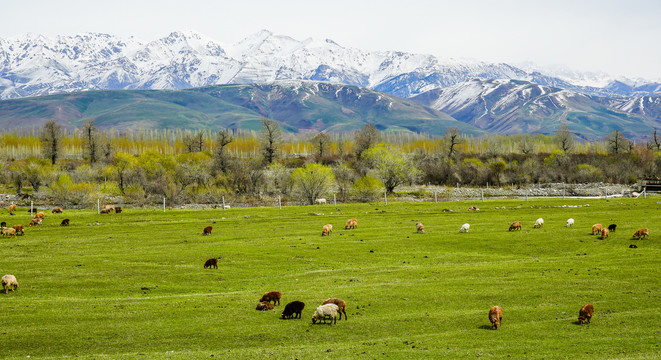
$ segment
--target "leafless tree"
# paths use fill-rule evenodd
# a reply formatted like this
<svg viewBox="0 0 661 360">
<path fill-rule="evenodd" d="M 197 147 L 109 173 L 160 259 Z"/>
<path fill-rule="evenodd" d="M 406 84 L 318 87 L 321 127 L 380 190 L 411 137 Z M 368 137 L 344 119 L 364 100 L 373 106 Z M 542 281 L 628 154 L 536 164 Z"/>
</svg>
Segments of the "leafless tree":
<svg viewBox="0 0 661 360">
<path fill-rule="evenodd" d="M 561 124 L 558 129 L 554 137 L 554 141 L 560 150 L 567 153 L 573 150 L 575 146 L 575 139 L 573 134 L 571 133 L 566 124 Z"/>
<path fill-rule="evenodd" d="M 224 174 L 226 174 L 228 170 L 229 164 L 229 155 L 227 151 L 226 146 L 234 140 L 231 134 L 227 130 L 223 130 L 218 132 L 216 143 L 216 147 L 214 155 L 214 160 L 213 169 L 218 170 Z"/>
<path fill-rule="evenodd" d="M 199 131 L 197 134 L 191 135 L 186 134 L 183 139 L 184 146 L 185 146 L 187 151 L 192 153 L 193 152 L 200 152 L 204 150 L 204 135 L 203 131 Z"/>
<path fill-rule="evenodd" d="M 263 128 L 261 132 L 262 152 L 264 159 L 267 164 L 271 164 L 278 156 L 279 148 L 282 141 L 282 131 L 277 121 L 268 119 L 263 117 L 261 120 Z"/>
<path fill-rule="evenodd" d="M 89 120 L 85 120 L 82 128 L 82 132 L 84 147 L 84 155 L 89 157 L 91 163 L 97 162 L 99 156 L 100 150 L 99 137 L 97 132 L 97 128 L 94 124 L 94 120 L 87 119 Z"/>
<path fill-rule="evenodd" d="M 654 129 L 653 135 L 652 136 L 652 140 L 649 142 L 647 144 L 648 149 L 657 151 L 661 151 L 661 141 L 658 136 L 657 133 L 657 129 Z"/>
<path fill-rule="evenodd" d="M 460 131 L 457 127 L 451 127 L 445 130 L 444 138 L 446 145 L 448 149 L 448 157 L 450 158 L 458 152 L 456 146 L 461 143 Z"/>
<path fill-rule="evenodd" d="M 315 149 L 315 154 L 317 158 L 317 161 L 321 161 L 324 157 L 328 155 L 328 149 L 330 145 L 331 141 L 330 137 L 327 133 L 320 132 L 312 138 L 312 142 Z"/>
<path fill-rule="evenodd" d="M 526 155 L 530 154 L 534 152 L 534 142 L 531 136 L 532 135 L 527 134 L 527 135 L 522 136 L 519 143 L 519 148 L 522 153 Z"/>
<path fill-rule="evenodd" d="M 606 139 L 608 149 L 611 153 L 618 154 L 630 149 L 631 142 L 627 139 L 621 131 L 617 130 L 611 132 Z"/>
<path fill-rule="evenodd" d="M 355 140 L 355 149 L 356 155 L 359 159 L 362 154 L 365 151 L 378 143 L 379 135 L 377 130 L 373 124 L 367 124 L 361 131 L 356 133 Z"/>
<path fill-rule="evenodd" d="M 42 130 L 40 140 L 41 140 L 43 156 L 51 162 L 54 165 L 60 154 L 61 148 L 61 140 L 63 133 L 61 126 L 57 124 L 55 120 L 49 120 L 44 126 Z"/>
</svg>

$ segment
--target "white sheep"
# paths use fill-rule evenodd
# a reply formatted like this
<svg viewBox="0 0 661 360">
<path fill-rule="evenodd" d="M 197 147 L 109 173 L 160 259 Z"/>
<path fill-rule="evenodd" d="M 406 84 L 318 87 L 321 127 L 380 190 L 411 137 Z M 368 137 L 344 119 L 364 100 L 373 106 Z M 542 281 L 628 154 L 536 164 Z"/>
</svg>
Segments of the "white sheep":
<svg viewBox="0 0 661 360">
<path fill-rule="evenodd" d="M 541 228 L 543 226 L 544 222 L 545 221 L 541 218 L 538 218 L 535 223 L 534 226 L 534 228 Z"/>
<path fill-rule="evenodd" d="M 338 306 L 332 303 L 328 303 L 330 304 L 321 305 L 317 308 L 312 318 L 312 324 L 316 323 L 317 320 L 326 322 L 325 321 L 328 316 L 331 320 L 330 324 L 336 323 L 338 310 Z"/>
<path fill-rule="evenodd" d="M 566 226 L 569 227 L 573 226 L 574 224 L 574 220 L 573 218 L 569 218 L 566 223 Z"/>
<path fill-rule="evenodd" d="M 467 223 L 465 223 L 465 225 L 464 223 L 460 229 L 460 233 L 468 232 L 470 228 L 470 225 Z"/>
<path fill-rule="evenodd" d="M 325 198 L 320 198 L 315 200 L 315 203 L 321 205 L 326 205 L 327 202 Z"/>
<path fill-rule="evenodd" d="M 10 275 L 8 274 L 3 276 L 1 281 L 5 292 L 7 295 L 9 288 L 14 288 L 11 290 L 16 290 L 19 285 L 14 275 Z"/>
</svg>

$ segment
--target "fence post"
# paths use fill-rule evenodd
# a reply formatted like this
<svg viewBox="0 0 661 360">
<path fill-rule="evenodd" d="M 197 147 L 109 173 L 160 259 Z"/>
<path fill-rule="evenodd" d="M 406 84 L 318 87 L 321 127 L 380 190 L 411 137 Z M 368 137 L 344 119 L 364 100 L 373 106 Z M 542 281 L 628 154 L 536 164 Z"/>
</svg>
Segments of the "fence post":
<svg viewBox="0 0 661 360">
<path fill-rule="evenodd" d="M 336 207 L 337 206 L 336 203 L 336 194 L 335 193 L 333 194 L 334 200 L 334 206 Z"/>
<path fill-rule="evenodd" d="M 163 197 L 163 210 L 165 213 L 166 209 L 166 199 L 167 198 Z"/>
<path fill-rule="evenodd" d="M 279 194 L 278 199 L 279 209 L 281 209 L 281 197 Z"/>
<path fill-rule="evenodd" d="M 100 214 L 100 199 L 97 199 L 97 214 Z"/>
<path fill-rule="evenodd" d="M 646 200 L 646 186 L 643 190 L 643 195 Z"/>
<path fill-rule="evenodd" d="M 385 205 L 387 205 L 387 192 L 388 191 L 384 192 Z"/>
<path fill-rule="evenodd" d="M 222 196 L 223 210 L 225 210 L 225 201 L 224 196 Z"/>
<path fill-rule="evenodd" d="M 434 191 L 434 195 L 435 203 L 437 203 L 437 193 L 438 192 Z"/>
</svg>

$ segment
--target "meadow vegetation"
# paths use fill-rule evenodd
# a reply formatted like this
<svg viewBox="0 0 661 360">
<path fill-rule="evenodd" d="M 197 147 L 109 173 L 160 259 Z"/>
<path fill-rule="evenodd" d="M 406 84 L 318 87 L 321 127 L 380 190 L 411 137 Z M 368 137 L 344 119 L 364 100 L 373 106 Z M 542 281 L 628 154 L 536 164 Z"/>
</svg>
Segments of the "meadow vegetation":
<svg viewBox="0 0 661 360">
<path fill-rule="evenodd" d="M 47 214 L 42 226 L 26 228 L 24 236 L 3 239 L 2 274 L 14 274 L 21 286 L 15 291 L 1 295 L 3 358 L 161 359 L 222 358 L 358 359 L 373 358 L 655 359 L 659 357 L 661 330 L 661 288 L 659 283 L 661 216 L 660 197 L 650 196 L 646 199 L 538 200 L 490 200 L 479 204 L 480 211 L 467 211 L 475 203 L 463 202 L 324 205 L 234 209 L 160 210 L 125 208 L 121 214 L 97 215 L 96 211 L 65 209 L 63 214 Z M 311 318 L 316 307 L 331 296 L 346 300 L 348 320 L 342 319 L 335 325 L 311 325 Z M 284 293 L 275 311 L 254 311 L 261 294 L 273 289 Z M 296 299 L 307 303 L 300 321 L 279 319 L 285 304 Z M 591 235 L 591 225 L 617 223 L 617 230 L 604 240 Z M 487 313 L 494 304 L 503 307 L 503 321 L 498 330 L 492 330 Z M 590 325 L 578 325 L 578 309 L 590 302 L 596 310 Z M 12 216 L 0 211 L 1 221 L 26 224 L 30 218 L 23 207 Z M 642 226 L 650 229 L 650 239 L 632 240 L 632 233 Z M 219 256 L 219 269 L 203 269 L 204 262 Z M 358 229 L 345 230 L 343 224 L 349 217 L 358 219 Z M 334 224 L 332 236 L 320 237 L 323 224 Z M 524 222 L 522 231 L 508 231 L 509 224 L 518 220 Z M 541 217 L 546 221 L 541 229 L 533 229 L 534 220 Z M 425 234 L 416 233 L 415 222 L 425 223 Z M 212 224 L 212 236 L 202 236 L 202 229 Z M 469 233 L 458 233 L 463 223 L 471 224 Z M 63 218 L 72 219 L 69 227 L 58 226 Z M 576 219 L 573 228 L 564 226 L 568 218 Z"/>
</svg>

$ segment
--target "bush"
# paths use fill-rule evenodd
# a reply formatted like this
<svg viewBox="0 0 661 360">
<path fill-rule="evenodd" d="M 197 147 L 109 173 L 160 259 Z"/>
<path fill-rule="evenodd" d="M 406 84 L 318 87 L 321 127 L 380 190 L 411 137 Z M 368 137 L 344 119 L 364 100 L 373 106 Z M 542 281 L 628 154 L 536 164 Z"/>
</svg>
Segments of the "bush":
<svg viewBox="0 0 661 360">
<path fill-rule="evenodd" d="M 373 177 L 369 176 L 364 176 L 355 182 L 352 187 L 352 191 L 357 200 L 362 201 L 373 201 L 379 198 L 380 194 L 384 191 L 384 187 L 383 183 L 379 180 Z"/>
</svg>

